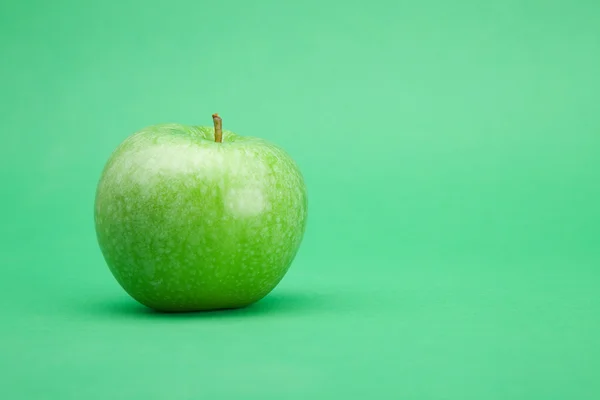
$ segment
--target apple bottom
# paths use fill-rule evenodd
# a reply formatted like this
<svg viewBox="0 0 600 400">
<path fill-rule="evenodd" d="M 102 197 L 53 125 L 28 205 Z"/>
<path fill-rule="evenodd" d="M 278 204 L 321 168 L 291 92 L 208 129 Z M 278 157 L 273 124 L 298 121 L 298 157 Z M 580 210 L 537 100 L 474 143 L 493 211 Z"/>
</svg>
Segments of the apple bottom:
<svg viewBox="0 0 600 400">
<path fill-rule="evenodd" d="M 289 270 L 298 250 L 301 237 L 293 235 L 298 226 L 291 223 L 281 231 L 249 225 L 243 230 L 221 230 L 220 240 L 211 241 L 211 234 L 197 234 L 196 230 L 184 235 L 181 229 L 146 229 L 144 235 L 134 234 L 140 231 L 131 219 L 120 224 L 105 225 L 106 230 L 113 233 L 104 237 L 102 249 L 111 272 L 121 287 L 134 299 L 146 307 L 162 312 L 183 312 L 241 308 L 249 306 L 267 296 L 280 282 Z"/>
<path fill-rule="evenodd" d="M 143 281 L 138 279 L 134 282 L 123 278 L 115 271 L 111 271 L 122 288 L 136 301 L 148 308 L 161 313 L 171 313 L 194 312 L 223 310 L 244 308 L 250 306 L 266 297 L 281 282 L 291 263 L 273 277 L 273 271 L 268 269 L 270 274 L 263 276 L 257 275 L 253 276 L 232 278 L 228 281 L 226 276 L 219 276 L 219 274 L 205 274 L 205 280 L 195 280 L 191 278 L 175 277 L 153 281 Z M 164 285 L 164 289 L 160 289 L 160 285 Z"/>
</svg>

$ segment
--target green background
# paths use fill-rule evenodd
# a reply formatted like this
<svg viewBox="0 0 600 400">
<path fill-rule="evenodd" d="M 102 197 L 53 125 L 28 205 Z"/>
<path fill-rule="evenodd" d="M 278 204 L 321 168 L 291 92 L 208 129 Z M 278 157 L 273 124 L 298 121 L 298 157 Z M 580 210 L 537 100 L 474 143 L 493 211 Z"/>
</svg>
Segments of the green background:
<svg viewBox="0 0 600 400">
<path fill-rule="evenodd" d="M 345 398 L 412 399 L 599 399 L 600 391 L 600 4 L 596 1 L 294 1 L 144 1 L 82 2 L 52 1 L 3 1 L 0 6 L 1 254 L 0 397 L 7 399 L 318 399 Z M 128 135 L 147 125 L 164 122 L 210 125 L 213 111 L 223 115 L 225 129 L 266 138 L 284 147 L 299 163 L 307 181 L 310 199 L 309 222 L 303 246 L 287 276 L 270 296 L 246 310 L 202 314 L 162 315 L 149 312 L 128 297 L 110 274 L 97 247 L 93 224 L 93 198 L 98 177 L 111 151 Z"/>
</svg>

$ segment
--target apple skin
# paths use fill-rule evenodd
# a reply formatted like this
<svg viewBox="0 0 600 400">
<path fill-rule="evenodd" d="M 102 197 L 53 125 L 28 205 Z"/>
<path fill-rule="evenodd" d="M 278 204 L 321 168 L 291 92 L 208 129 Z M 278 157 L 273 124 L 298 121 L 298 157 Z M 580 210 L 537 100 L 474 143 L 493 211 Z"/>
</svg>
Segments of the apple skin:
<svg viewBox="0 0 600 400">
<path fill-rule="evenodd" d="M 284 277 L 299 250 L 306 228 L 308 202 L 305 181 L 297 165 L 283 149 L 260 138 L 244 136 L 223 129 L 223 143 L 214 142 L 214 128 L 176 124 L 161 124 L 144 128 L 125 139 L 110 156 L 103 170 L 97 187 L 94 208 L 94 218 L 97 240 L 104 259 L 115 279 L 132 298 L 152 309 L 165 312 L 184 312 L 245 307 L 260 300 L 273 290 Z"/>
</svg>

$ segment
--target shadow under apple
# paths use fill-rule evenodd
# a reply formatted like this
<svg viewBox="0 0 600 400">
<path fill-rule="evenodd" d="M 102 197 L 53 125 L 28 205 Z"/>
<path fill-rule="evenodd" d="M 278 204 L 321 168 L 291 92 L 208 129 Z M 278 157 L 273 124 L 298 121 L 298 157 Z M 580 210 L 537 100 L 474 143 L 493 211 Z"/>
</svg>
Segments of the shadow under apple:
<svg viewBox="0 0 600 400">
<path fill-rule="evenodd" d="M 104 301 L 92 307 L 92 313 L 107 315 L 114 317 L 151 318 L 172 318 L 176 319 L 197 318 L 254 317 L 282 313 L 302 313 L 324 309 L 327 302 L 323 295 L 312 293 L 303 293 L 283 290 L 271 293 L 258 302 L 242 308 L 226 309 L 191 312 L 159 312 L 144 306 L 129 297 L 125 297 L 115 301 Z"/>
</svg>

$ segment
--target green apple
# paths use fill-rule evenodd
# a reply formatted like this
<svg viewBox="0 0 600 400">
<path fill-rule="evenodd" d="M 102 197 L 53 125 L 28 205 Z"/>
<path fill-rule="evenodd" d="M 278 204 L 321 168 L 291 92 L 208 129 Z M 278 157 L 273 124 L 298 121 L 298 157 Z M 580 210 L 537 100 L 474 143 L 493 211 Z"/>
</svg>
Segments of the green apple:
<svg viewBox="0 0 600 400">
<path fill-rule="evenodd" d="M 242 136 L 221 128 L 221 118 L 214 114 L 214 127 L 193 126 L 178 124 L 163 124 L 147 127 L 126 138 L 113 152 L 103 170 L 97 188 L 94 207 L 94 219 L 98 243 L 105 261 L 116 280 L 131 297 L 147 307 L 164 312 L 182 312 L 245 307 L 260 300 L 273 290 L 283 278 L 297 254 L 305 232 L 308 202 L 304 178 L 294 160 L 281 148 L 261 138 Z"/>
</svg>

